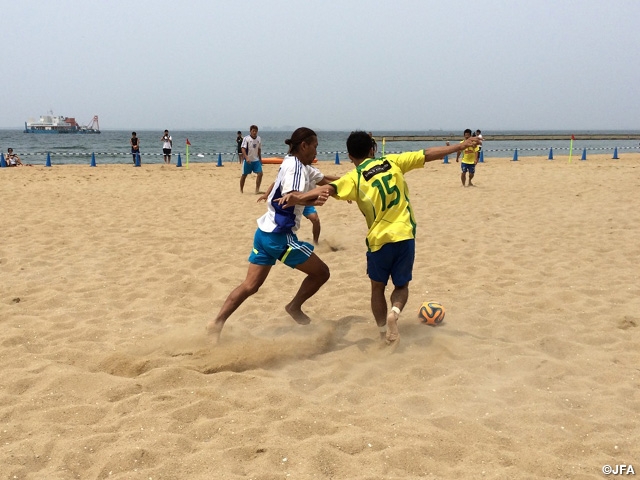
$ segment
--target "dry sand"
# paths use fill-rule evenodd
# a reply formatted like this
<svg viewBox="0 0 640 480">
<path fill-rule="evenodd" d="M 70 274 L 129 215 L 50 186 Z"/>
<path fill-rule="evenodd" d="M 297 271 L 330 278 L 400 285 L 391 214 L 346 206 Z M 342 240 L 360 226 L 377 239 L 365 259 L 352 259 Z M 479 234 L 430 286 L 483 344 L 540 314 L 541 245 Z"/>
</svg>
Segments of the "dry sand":
<svg viewBox="0 0 640 480">
<path fill-rule="evenodd" d="M 256 220 L 266 209 L 252 194 L 238 192 L 239 165 L 191 164 L 190 169 L 159 165 L 63 166 L 3 169 L 0 262 L 0 477 L 10 479 L 510 479 L 602 479 L 602 465 L 631 464 L 640 472 L 640 154 L 627 154 L 616 160 L 595 154 L 585 161 L 555 158 L 488 159 L 477 168 L 476 188 L 461 188 L 457 164 L 432 163 L 407 175 L 418 224 L 417 257 L 409 302 L 400 319 L 401 342 L 394 351 L 381 346 L 369 306 L 369 284 L 365 272 L 365 223 L 356 206 L 332 200 L 319 209 L 323 229 L 318 254 L 331 268 L 332 278 L 305 306 L 313 324 L 299 327 L 283 311 L 304 276 L 278 264 L 261 290 L 229 318 L 219 346 L 208 345 L 204 325 L 217 312 L 230 290 L 244 279 Z M 423 326 L 415 319 L 420 303 L 436 299 L 448 309 L 442 326 Z M 342 174 L 351 168 L 346 163 L 321 165 L 326 174 Z M 298 237 L 311 240 L 311 223 L 304 221 Z M 265 188 L 275 176 L 277 166 L 265 166 Z M 250 177 L 244 190 L 253 192 L 254 182 Z"/>
</svg>

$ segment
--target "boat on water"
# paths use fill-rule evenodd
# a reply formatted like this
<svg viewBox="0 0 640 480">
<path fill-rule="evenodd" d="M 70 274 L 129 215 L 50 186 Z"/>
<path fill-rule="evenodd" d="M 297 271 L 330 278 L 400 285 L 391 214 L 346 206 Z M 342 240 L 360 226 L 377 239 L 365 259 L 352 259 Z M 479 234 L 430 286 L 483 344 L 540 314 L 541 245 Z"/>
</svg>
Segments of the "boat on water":
<svg viewBox="0 0 640 480">
<path fill-rule="evenodd" d="M 79 125 L 74 117 L 56 116 L 52 115 L 42 115 L 37 122 L 30 118 L 25 124 L 24 133 L 66 134 L 97 134 L 101 133 L 99 128 L 98 115 L 94 116 L 92 120 L 88 125 L 84 126 Z"/>
</svg>

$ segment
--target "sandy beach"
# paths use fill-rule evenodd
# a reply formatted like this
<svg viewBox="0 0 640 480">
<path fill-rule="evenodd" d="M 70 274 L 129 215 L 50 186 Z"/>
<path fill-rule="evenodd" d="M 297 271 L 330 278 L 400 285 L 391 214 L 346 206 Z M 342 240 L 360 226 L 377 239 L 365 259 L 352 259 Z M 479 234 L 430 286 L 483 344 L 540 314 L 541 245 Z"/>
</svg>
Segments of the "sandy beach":
<svg viewBox="0 0 640 480">
<path fill-rule="evenodd" d="M 304 276 L 278 263 L 262 288 L 228 320 L 219 345 L 210 345 L 204 329 L 231 290 L 244 279 L 257 220 L 266 207 L 255 199 L 253 178 L 248 178 L 244 195 L 239 194 L 239 164 L 193 164 L 187 169 L 161 165 L 75 165 L 0 169 L 2 204 L 0 255 L 0 478 L 14 479 L 452 479 L 603 479 L 602 466 L 630 465 L 640 471 L 640 154 L 625 154 L 613 161 L 610 154 L 578 158 L 488 159 L 476 169 L 475 188 L 461 188 L 458 165 L 434 162 L 407 175 L 418 226 L 416 259 L 409 301 L 400 318 L 401 341 L 394 350 L 381 345 L 369 305 L 369 282 L 365 272 L 365 221 L 356 206 L 331 199 L 318 209 L 322 224 L 321 244 L 315 250 L 331 269 L 331 280 L 304 306 L 312 325 L 299 326 L 283 311 Z M 421 302 L 440 301 L 447 311 L 444 323 L 436 328 L 418 323 L 417 314 Z M 345 158 L 340 165 L 320 163 L 324 173 L 339 175 L 352 168 Z M 274 180 L 278 166 L 265 165 L 264 189 Z M 311 242 L 311 224 L 305 220 L 297 236 Z"/>
</svg>

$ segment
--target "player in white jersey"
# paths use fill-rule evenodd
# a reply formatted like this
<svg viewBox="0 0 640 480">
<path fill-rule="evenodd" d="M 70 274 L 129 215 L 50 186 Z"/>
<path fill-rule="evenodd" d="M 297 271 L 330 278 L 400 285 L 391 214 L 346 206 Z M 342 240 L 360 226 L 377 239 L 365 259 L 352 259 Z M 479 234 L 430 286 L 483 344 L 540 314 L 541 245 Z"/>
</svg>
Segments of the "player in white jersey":
<svg viewBox="0 0 640 480">
<path fill-rule="evenodd" d="M 303 204 L 285 208 L 278 202 L 284 195 L 295 196 L 303 194 L 310 189 L 310 173 L 307 167 L 315 159 L 318 143 L 317 136 L 313 130 L 301 126 L 286 142 L 289 146 L 289 155 L 284 159 L 267 202 L 267 212 L 257 220 L 258 228 L 254 236 L 253 248 L 249 258 L 250 265 L 245 280 L 229 294 L 217 316 L 208 323 L 207 331 L 213 338 L 214 344 L 218 342 L 224 324 L 230 315 L 250 296 L 257 292 L 266 279 L 272 266 L 279 260 L 286 265 L 301 271 L 307 274 L 294 298 L 285 306 L 285 310 L 299 324 L 309 324 L 311 320 L 302 310 L 303 303 L 318 291 L 329 278 L 329 268 L 313 251 L 313 245 L 298 240 L 295 233 L 299 227 L 304 208 Z M 314 205 L 322 205 L 328 197 L 325 193 L 308 202 Z"/>
</svg>

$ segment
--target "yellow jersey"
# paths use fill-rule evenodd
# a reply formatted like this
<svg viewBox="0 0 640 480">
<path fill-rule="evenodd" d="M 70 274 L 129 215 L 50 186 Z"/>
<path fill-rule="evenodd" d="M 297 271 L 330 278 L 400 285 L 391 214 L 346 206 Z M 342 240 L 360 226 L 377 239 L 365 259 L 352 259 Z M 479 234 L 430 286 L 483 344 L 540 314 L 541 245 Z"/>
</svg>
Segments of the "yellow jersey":
<svg viewBox="0 0 640 480">
<path fill-rule="evenodd" d="M 399 154 L 389 154 L 381 158 L 367 159 L 350 172 L 331 184 L 336 190 L 334 198 L 355 201 L 365 217 L 368 228 L 366 243 L 369 251 L 374 252 L 386 244 L 415 238 L 416 224 L 409 200 L 409 190 L 404 177 L 405 172 L 423 167 L 425 162 L 424 149 L 416 152 L 407 152 Z"/>
<path fill-rule="evenodd" d="M 479 145 L 474 147 L 468 147 L 464 150 L 462 159 L 462 163 L 469 164 L 476 164 L 477 153 L 480 149 Z M 459 142 L 463 144 L 463 141 Z"/>
</svg>

